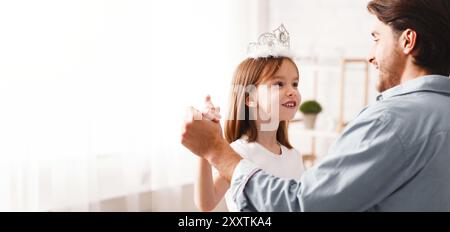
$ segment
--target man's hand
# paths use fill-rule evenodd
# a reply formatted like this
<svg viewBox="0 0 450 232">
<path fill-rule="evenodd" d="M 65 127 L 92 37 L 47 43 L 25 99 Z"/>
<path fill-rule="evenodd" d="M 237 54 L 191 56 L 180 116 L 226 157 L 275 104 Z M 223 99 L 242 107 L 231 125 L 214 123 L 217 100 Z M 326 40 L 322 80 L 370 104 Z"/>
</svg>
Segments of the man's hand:
<svg viewBox="0 0 450 232">
<path fill-rule="evenodd" d="M 192 152 L 198 156 L 205 159 L 219 171 L 221 175 L 228 179 L 230 181 L 235 167 L 239 163 L 242 158 L 231 148 L 227 141 L 223 138 L 220 123 L 217 122 L 220 119 L 219 110 L 212 105 L 209 95 L 206 99 L 205 103 L 209 109 L 203 113 L 192 107 L 188 109 L 187 114 L 183 128 L 181 139 L 181 143 Z"/>
<path fill-rule="evenodd" d="M 192 107 L 188 109 L 188 110 L 182 134 L 182 144 L 187 148 L 197 155 L 208 160 L 208 156 L 214 153 L 222 147 L 227 144 L 227 143 L 222 136 L 222 130 L 220 124 L 212 121 L 203 117 L 202 113 Z"/>
</svg>

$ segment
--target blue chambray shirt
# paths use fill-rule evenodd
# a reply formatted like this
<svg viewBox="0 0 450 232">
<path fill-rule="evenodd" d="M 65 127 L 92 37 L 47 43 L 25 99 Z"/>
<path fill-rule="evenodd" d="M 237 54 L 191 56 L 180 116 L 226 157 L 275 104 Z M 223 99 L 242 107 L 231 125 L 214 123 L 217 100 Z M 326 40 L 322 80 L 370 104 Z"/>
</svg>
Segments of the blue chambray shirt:
<svg viewBox="0 0 450 232">
<path fill-rule="evenodd" d="M 365 108 L 346 128 L 329 150 L 328 154 L 316 165 L 305 171 L 300 181 L 277 178 L 259 169 L 247 160 L 242 160 L 237 166 L 233 174 L 230 188 L 239 210 L 244 211 L 450 211 L 450 78 L 445 76 L 430 75 L 414 79 L 386 91 L 379 95 L 376 102 Z"/>
</svg>

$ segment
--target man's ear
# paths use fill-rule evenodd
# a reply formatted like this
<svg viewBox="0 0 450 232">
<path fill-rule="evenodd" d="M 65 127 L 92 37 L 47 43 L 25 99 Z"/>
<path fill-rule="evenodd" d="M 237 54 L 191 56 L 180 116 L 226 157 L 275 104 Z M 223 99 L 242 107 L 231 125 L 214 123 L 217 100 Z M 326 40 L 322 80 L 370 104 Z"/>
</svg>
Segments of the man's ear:
<svg viewBox="0 0 450 232">
<path fill-rule="evenodd" d="M 404 54 L 411 54 L 414 49 L 414 47 L 416 46 L 417 36 L 417 32 L 411 29 L 407 29 L 405 30 L 404 30 L 400 37 L 400 42 L 401 48 Z"/>
</svg>

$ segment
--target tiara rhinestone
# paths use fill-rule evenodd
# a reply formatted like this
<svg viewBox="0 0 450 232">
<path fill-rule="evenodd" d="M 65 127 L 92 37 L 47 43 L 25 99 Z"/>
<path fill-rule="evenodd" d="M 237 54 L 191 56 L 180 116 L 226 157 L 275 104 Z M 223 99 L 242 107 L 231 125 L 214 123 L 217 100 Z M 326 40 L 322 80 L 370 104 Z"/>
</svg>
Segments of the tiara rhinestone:
<svg viewBox="0 0 450 232">
<path fill-rule="evenodd" d="M 292 57 L 293 53 L 290 49 L 290 37 L 288 32 L 282 23 L 280 26 L 271 32 L 267 32 L 260 35 L 257 42 L 250 43 L 247 48 L 247 52 L 250 57 L 256 58 L 265 57 L 278 57 L 283 56 Z"/>
</svg>

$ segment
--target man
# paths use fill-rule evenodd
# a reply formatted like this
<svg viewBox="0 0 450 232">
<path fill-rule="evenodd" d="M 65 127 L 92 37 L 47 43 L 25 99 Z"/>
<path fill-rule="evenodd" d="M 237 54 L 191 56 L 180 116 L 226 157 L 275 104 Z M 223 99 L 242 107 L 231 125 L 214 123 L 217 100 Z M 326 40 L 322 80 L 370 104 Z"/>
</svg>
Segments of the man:
<svg viewBox="0 0 450 232">
<path fill-rule="evenodd" d="M 376 102 L 363 110 L 348 126 L 330 149 L 328 155 L 317 165 L 306 171 L 299 182 L 277 178 L 260 170 L 234 152 L 222 137 L 219 124 L 208 120 L 193 120 L 194 117 L 202 117 L 201 113 L 191 107 L 191 114 L 185 125 L 181 143 L 197 155 L 206 159 L 232 182 L 230 187 L 240 211 L 450 211 L 450 24 L 450 0 L 372 0 L 368 5 L 369 12 L 376 18 L 377 23 L 373 32 L 374 46 L 368 59 L 379 71 L 378 89 L 381 93 Z"/>
</svg>

